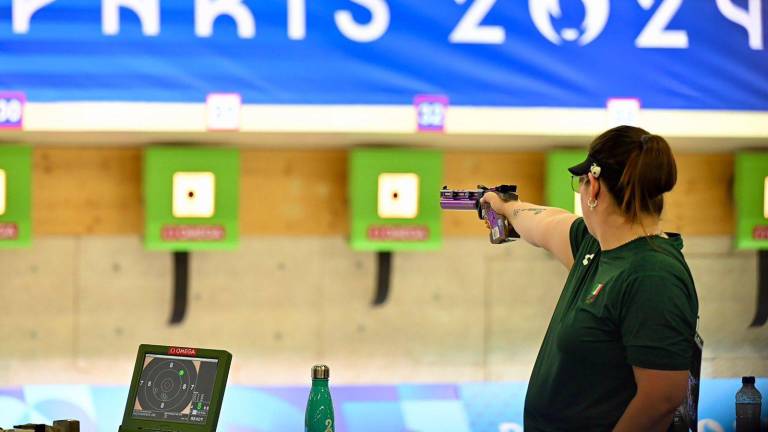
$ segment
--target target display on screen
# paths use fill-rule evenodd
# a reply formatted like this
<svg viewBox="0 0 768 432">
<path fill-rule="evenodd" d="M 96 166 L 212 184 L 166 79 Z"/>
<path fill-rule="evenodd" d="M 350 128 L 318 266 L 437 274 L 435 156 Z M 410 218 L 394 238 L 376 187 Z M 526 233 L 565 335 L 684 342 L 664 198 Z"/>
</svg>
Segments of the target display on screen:
<svg viewBox="0 0 768 432">
<path fill-rule="evenodd" d="M 210 410 L 218 363 L 216 359 L 193 358 L 154 354 L 146 354 L 143 367 L 139 380 L 133 412 L 133 418 L 151 419 L 199 424 L 205 424 Z"/>
</svg>

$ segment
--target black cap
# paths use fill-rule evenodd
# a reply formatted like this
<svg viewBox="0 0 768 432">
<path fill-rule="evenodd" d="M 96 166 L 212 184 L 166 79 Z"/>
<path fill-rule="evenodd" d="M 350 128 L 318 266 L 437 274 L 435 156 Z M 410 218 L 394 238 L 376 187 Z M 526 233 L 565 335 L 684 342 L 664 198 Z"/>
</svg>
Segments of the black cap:
<svg viewBox="0 0 768 432">
<path fill-rule="evenodd" d="M 616 185 L 623 172 L 623 169 L 614 167 L 614 166 L 600 162 L 591 155 L 588 155 L 586 159 L 582 162 L 569 168 L 568 171 L 575 176 L 581 176 L 590 173 L 596 178 L 603 178 L 611 185 Z"/>
<path fill-rule="evenodd" d="M 589 156 L 584 161 L 567 169 L 572 175 L 579 176 L 585 175 L 590 172 L 590 168 L 594 163 L 596 166 L 600 166 Z"/>
<path fill-rule="evenodd" d="M 745 384 L 754 384 L 755 382 L 755 377 L 753 376 L 744 376 L 746 377 L 742 377 L 742 383 Z"/>
</svg>

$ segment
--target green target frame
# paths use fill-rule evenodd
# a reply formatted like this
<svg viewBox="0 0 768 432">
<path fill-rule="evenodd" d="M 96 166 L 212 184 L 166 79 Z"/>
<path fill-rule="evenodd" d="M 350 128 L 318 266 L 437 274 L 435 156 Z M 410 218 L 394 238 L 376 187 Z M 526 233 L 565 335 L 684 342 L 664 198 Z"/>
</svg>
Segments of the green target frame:
<svg viewBox="0 0 768 432">
<path fill-rule="evenodd" d="M 0 248 L 19 248 L 31 246 L 32 236 L 31 208 L 32 204 L 32 147 L 21 145 L 0 145 Z"/>
<path fill-rule="evenodd" d="M 581 209 L 577 206 L 575 194 L 571 187 L 571 175 L 568 168 L 584 161 L 588 154 L 587 150 L 575 149 L 552 150 L 547 154 L 546 165 L 545 190 L 547 205 L 567 210 L 571 212 L 577 213 Z"/>
<path fill-rule="evenodd" d="M 768 152 L 741 152 L 736 154 L 734 174 L 734 193 L 736 213 L 736 249 L 768 250 Z"/>
<path fill-rule="evenodd" d="M 353 249 L 363 251 L 438 250 L 442 245 L 442 218 L 439 200 L 439 193 L 443 176 L 443 155 L 441 151 L 421 149 L 370 148 L 360 148 L 351 150 L 348 164 L 350 211 L 350 244 Z"/>
<path fill-rule="evenodd" d="M 155 147 L 146 149 L 144 153 L 145 245 L 148 249 L 180 251 L 235 249 L 239 242 L 239 187 L 240 159 L 239 150 L 183 147 Z"/>
</svg>

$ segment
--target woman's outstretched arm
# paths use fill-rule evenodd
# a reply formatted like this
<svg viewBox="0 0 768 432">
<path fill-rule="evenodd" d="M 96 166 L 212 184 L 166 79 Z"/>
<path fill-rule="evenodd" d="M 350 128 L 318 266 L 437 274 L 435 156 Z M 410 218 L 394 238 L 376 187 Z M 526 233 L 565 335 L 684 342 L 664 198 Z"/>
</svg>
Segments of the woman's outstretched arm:
<svg viewBox="0 0 768 432">
<path fill-rule="evenodd" d="M 505 216 L 524 240 L 533 245 L 548 250 L 569 270 L 574 262 L 570 242 L 570 227 L 578 217 L 574 214 L 558 208 L 541 206 L 520 201 L 514 201 L 504 202 L 496 193 L 488 193 L 480 200 L 490 204 L 495 211 Z"/>
</svg>

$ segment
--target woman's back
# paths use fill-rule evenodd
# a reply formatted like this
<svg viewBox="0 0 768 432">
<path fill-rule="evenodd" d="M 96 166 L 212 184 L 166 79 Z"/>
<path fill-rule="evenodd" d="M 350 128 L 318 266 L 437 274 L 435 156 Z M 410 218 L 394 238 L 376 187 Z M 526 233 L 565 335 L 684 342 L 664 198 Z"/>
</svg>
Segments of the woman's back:
<svg viewBox="0 0 768 432">
<path fill-rule="evenodd" d="M 698 303 L 691 275 L 681 252 L 682 238 L 674 234 L 667 238 L 656 236 L 638 238 L 611 250 L 601 251 L 598 241 L 589 234 L 581 218 L 572 224 L 570 236 L 574 262 L 552 318 L 533 370 L 526 398 L 526 430 L 551 430 L 555 424 L 564 430 L 612 430 L 637 391 L 632 366 L 660 370 L 687 370 L 690 366 L 698 307 Z"/>
</svg>

